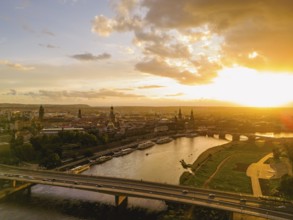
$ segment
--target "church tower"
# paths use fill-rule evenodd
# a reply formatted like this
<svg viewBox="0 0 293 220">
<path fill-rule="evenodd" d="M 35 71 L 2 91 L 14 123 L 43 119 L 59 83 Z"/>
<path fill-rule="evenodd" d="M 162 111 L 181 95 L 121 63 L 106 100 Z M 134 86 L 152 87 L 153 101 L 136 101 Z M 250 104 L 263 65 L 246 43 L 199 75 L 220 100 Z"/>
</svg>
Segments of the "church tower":
<svg viewBox="0 0 293 220">
<path fill-rule="evenodd" d="M 81 119 L 82 118 L 81 109 L 79 109 L 78 112 L 78 118 Z"/>
<path fill-rule="evenodd" d="M 39 120 L 42 121 L 44 117 L 44 107 L 41 105 L 39 109 Z"/>
<path fill-rule="evenodd" d="M 115 117 L 114 110 L 113 106 L 111 106 L 110 111 L 110 121 L 114 123 L 115 121 Z"/>
<path fill-rule="evenodd" d="M 179 107 L 178 120 L 180 120 L 181 122 L 182 118 L 181 107 L 180 109 Z"/>
<path fill-rule="evenodd" d="M 194 121 L 193 109 L 192 111 L 191 109 L 190 120 L 190 121 Z"/>
</svg>

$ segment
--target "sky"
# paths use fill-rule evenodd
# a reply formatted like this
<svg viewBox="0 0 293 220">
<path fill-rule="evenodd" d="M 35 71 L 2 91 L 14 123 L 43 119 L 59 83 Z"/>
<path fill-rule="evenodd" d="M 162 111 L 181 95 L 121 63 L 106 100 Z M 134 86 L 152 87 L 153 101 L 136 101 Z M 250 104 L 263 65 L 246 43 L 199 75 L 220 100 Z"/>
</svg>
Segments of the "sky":
<svg viewBox="0 0 293 220">
<path fill-rule="evenodd" d="M 222 106 L 243 106 L 266 107 L 293 106 L 293 0 L 287 0 L 164 0 L 52 0 L 48 1 L 32 0 L 0 0 L 0 103 L 49 104 L 87 104 L 93 106 Z"/>
</svg>

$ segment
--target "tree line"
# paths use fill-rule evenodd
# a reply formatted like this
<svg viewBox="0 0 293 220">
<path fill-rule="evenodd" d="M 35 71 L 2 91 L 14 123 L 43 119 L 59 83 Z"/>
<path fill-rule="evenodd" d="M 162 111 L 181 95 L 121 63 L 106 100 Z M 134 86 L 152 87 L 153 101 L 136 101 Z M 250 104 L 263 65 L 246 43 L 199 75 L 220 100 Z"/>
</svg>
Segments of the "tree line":
<svg viewBox="0 0 293 220">
<path fill-rule="evenodd" d="M 98 142 L 95 135 L 84 132 L 63 131 L 55 135 L 42 135 L 31 137 L 29 142 L 25 143 L 22 136 L 15 137 L 13 134 L 10 144 L 11 151 L 13 155 L 21 161 L 37 163 L 41 166 L 48 168 L 53 168 L 57 166 L 61 165 L 61 160 L 64 156 L 63 154 L 68 150 L 68 146 L 73 145 L 80 149 L 84 149 L 90 147 L 96 146 Z M 90 152 L 85 152 L 86 156 L 90 156 Z"/>
</svg>

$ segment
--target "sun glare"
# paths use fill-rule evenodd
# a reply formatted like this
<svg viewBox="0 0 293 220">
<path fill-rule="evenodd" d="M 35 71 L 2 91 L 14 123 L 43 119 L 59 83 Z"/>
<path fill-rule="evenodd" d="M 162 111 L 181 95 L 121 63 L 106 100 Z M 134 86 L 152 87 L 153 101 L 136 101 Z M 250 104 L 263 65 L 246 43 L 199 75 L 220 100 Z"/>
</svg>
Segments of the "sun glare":
<svg viewBox="0 0 293 220">
<path fill-rule="evenodd" d="M 293 82 L 293 76 L 285 73 L 281 74 L 265 72 L 258 72 L 254 70 L 246 68 L 240 67 L 236 67 L 238 68 L 226 69 L 220 72 L 219 73 L 219 77 L 215 80 L 214 85 L 218 90 L 218 98 L 225 100 L 234 102 L 245 106 L 262 107 L 276 107 L 285 105 L 291 101 L 291 96 L 288 94 L 292 94 L 293 90 L 292 86 Z"/>
</svg>

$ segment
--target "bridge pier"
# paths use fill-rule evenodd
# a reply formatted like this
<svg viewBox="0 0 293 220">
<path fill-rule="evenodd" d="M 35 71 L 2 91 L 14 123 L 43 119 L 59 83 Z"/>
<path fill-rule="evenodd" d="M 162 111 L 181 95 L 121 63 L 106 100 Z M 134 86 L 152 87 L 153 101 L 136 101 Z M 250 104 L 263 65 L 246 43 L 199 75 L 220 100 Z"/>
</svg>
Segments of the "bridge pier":
<svg viewBox="0 0 293 220">
<path fill-rule="evenodd" d="M 226 139 L 226 134 L 224 133 L 219 133 L 219 139 Z"/>
<path fill-rule="evenodd" d="M 240 135 L 238 134 L 233 134 L 232 137 L 232 141 L 240 141 Z"/>
<path fill-rule="evenodd" d="M 12 188 L 16 188 L 16 180 L 12 180 Z"/>
<path fill-rule="evenodd" d="M 128 204 L 128 197 L 123 195 L 115 195 L 115 206 L 118 207 L 126 208 Z"/>
<path fill-rule="evenodd" d="M 248 138 L 249 143 L 250 142 L 254 142 L 256 138 L 255 137 L 254 135 L 249 135 L 247 136 Z"/>
<path fill-rule="evenodd" d="M 207 136 L 210 137 L 214 137 L 214 133 L 212 132 L 207 132 Z"/>
<path fill-rule="evenodd" d="M 30 186 L 26 188 L 27 196 L 29 196 L 30 198 L 31 194 L 31 186 Z"/>
<path fill-rule="evenodd" d="M 207 136 L 208 134 L 208 132 L 206 131 L 200 131 L 197 133 L 201 136 Z"/>
</svg>

